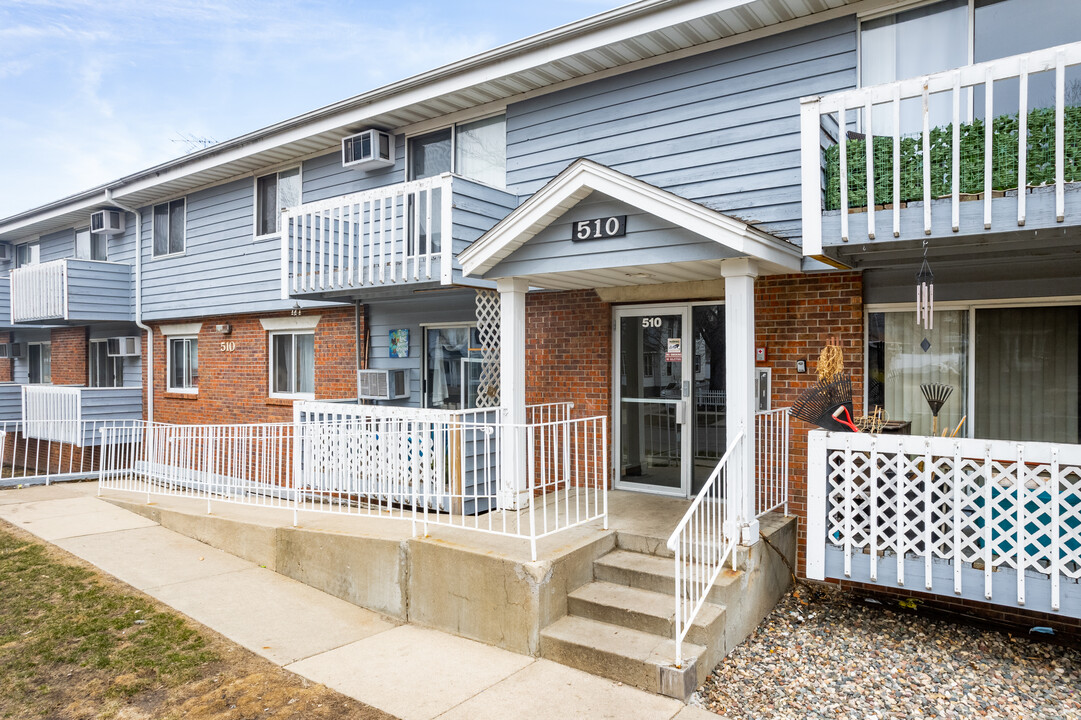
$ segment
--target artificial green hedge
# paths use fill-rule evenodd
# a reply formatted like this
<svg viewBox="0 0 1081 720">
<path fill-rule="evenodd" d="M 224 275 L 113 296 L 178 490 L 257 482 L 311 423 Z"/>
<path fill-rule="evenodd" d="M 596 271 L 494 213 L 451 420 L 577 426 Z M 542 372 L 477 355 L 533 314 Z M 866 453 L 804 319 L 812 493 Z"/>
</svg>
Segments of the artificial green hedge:
<svg viewBox="0 0 1081 720">
<path fill-rule="evenodd" d="M 1027 142 L 1027 185 L 1036 186 L 1055 183 L 1055 112 L 1053 108 L 1031 110 L 1028 115 Z M 1015 189 L 1018 181 L 1018 114 L 993 117 L 992 164 L 992 189 L 997 190 Z M 960 192 L 974 194 L 984 192 L 984 169 L 985 127 L 982 118 L 960 125 Z M 931 197 L 952 195 L 952 124 L 930 130 Z M 923 148 L 921 134 L 901 138 L 900 201 L 905 202 L 923 200 Z M 873 138 L 874 188 L 875 205 L 893 203 L 893 136 L 877 136 Z M 1081 181 L 1081 107 L 1071 106 L 1064 109 L 1064 181 Z M 866 203 L 866 139 L 847 139 L 848 185 L 849 207 L 863 207 Z M 825 150 L 826 174 L 825 209 L 832 210 L 840 209 L 840 188 L 839 179 L 840 145 L 833 145 Z"/>
</svg>

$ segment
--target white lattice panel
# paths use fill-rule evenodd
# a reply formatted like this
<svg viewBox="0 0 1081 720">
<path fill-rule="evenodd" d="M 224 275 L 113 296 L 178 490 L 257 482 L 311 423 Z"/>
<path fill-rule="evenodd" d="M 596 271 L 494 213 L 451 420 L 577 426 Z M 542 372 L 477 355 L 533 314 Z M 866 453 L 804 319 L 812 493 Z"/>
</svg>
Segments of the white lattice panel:
<svg viewBox="0 0 1081 720">
<path fill-rule="evenodd" d="M 984 569 L 986 597 L 991 598 L 991 574 L 994 568 L 1007 567 L 1017 571 L 1017 603 L 1024 604 L 1024 572 L 1037 572 L 1052 578 L 1052 607 L 1058 609 L 1060 581 L 1063 577 L 1074 586 L 1081 575 L 1081 446 L 927 438 L 911 436 L 878 437 L 851 434 L 830 436 L 826 457 L 826 542 L 845 550 L 845 574 L 850 577 L 854 557 L 869 555 L 871 579 L 877 579 L 879 566 L 889 554 L 897 567 L 897 583 L 904 585 L 905 558 L 924 560 L 926 589 L 932 590 L 932 561 L 943 560 L 954 563 L 954 592 L 961 593 L 961 564 Z"/>
<path fill-rule="evenodd" d="M 478 407 L 497 407 L 500 402 L 500 297 L 496 291 L 479 288 L 476 292 L 476 311 L 478 335 L 481 346 L 482 363 L 477 401 Z"/>
</svg>

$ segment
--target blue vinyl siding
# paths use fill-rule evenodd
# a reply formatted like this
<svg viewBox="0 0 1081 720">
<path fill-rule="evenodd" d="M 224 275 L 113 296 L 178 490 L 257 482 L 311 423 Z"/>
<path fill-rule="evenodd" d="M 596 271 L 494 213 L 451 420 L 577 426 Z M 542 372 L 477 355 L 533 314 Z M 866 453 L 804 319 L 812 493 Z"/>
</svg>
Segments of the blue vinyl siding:
<svg viewBox="0 0 1081 720">
<path fill-rule="evenodd" d="M 453 181 L 452 216 L 455 257 L 519 205 L 518 198 L 511 193 L 463 178 L 455 177 Z M 460 269 L 456 262 L 455 279 L 462 278 Z"/>
<path fill-rule="evenodd" d="M 467 291 L 431 292 L 418 297 L 410 297 L 369 304 L 368 309 L 371 332 L 371 343 L 368 367 L 375 369 L 409 369 L 410 397 L 406 400 L 392 401 L 385 404 L 421 407 L 423 402 L 422 387 L 422 366 L 423 334 L 422 323 L 476 323 L 475 292 Z M 389 331 L 397 328 L 408 328 L 410 335 L 409 358 L 389 358 Z"/>
<path fill-rule="evenodd" d="M 600 193 L 593 193 L 499 263 L 489 277 L 504 277 L 607 268 L 612 266 L 612 253 L 619 253 L 620 265 L 627 265 L 714 260 L 736 256 L 728 248 Z M 575 220 L 605 217 L 627 215 L 626 236 L 577 242 L 571 240 L 572 224 Z"/>
<path fill-rule="evenodd" d="M 21 385 L 12 383 L 0 383 L 0 423 L 12 423 L 20 421 L 22 417 L 22 411 L 21 402 L 22 394 Z"/>
<path fill-rule="evenodd" d="M 280 299 L 280 241 L 276 238 L 253 241 L 254 182 L 250 177 L 190 194 L 186 199 L 185 251 L 182 255 L 154 258 L 152 254 L 152 208 L 143 208 L 143 318 L 150 320 L 282 310 L 292 307 L 294 302 Z"/>
<path fill-rule="evenodd" d="M 134 321 L 132 266 L 124 263 L 109 263 L 72 259 L 67 261 L 68 307 L 68 318 L 70 322 L 91 321 Z"/>
<path fill-rule="evenodd" d="M 856 21 L 848 17 L 627 73 L 508 106 L 508 186 L 522 196 L 533 193 L 574 160 L 583 156 L 758 226 L 764 230 L 793 240 L 800 236 L 800 152 L 799 97 L 856 87 Z"/>
<path fill-rule="evenodd" d="M 398 135 L 396 139 L 395 157 L 396 161 L 394 166 L 368 171 L 341 167 L 341 152 L 335 152 L 305 161 L 302 168 L 303 202 L 312 202 L 400 183 L 405 180 L 405 159 L 404 136 Z"/>
</svg>

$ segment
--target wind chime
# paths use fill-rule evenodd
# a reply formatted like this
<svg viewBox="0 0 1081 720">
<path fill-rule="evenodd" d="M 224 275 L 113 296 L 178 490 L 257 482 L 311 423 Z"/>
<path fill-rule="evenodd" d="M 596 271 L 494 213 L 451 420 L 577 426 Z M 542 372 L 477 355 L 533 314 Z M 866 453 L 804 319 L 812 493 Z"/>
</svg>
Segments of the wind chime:
<svg viewBox="0 0 1081 720">
<path fill-rule="evenodd" d="M 916 322 L 918 326 L 922 325 L 925 330 L 933 330 L 934 277 L 927 259 L 928 243 L 926 238 L 923 242 L 923 259 L 921 267 L 916 276 Z M 928 340 L 923 341 L 929 346 Z"/>
</svg>

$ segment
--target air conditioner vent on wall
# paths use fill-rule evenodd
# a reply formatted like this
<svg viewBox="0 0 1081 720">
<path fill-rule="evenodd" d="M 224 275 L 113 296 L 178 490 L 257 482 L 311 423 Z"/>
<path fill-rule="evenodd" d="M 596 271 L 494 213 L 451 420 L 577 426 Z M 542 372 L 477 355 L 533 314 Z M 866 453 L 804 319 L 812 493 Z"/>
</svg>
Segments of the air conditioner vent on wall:
<svg viewBox="0 0 1081 720">
<path fill-rule="evenodd" d="M 370 129 L 342 139 L 342 166 L 365 170 L 392 166 L 394 162 L 394 145 L 393 136 L 386 132 L 374 129 Z"/>
<path fill-rule="evenodd" d="M 112 235 L 122 234 L 125 229 L 125 215 L 123 211 L 117 210 L 100 210 L 93 213 L 91 217 L 91 233 L 97 234 Z"/>
<path fill-rule="evenodd" d="M 140 355 L 140 345 L 139 338 L 134 336 L 128 336 L 124 337 L 116 337 L 107 339 L 107 355 L 110 357 L 131 357 Z"/>
<path fill-rule="evenodd" d="M 405 398 L 409 397 L 408 370 L 358 370 L 358 399 L 388 400 Z"/>
</svg>

